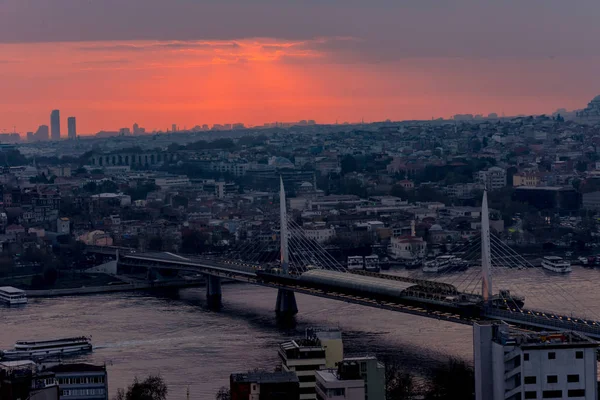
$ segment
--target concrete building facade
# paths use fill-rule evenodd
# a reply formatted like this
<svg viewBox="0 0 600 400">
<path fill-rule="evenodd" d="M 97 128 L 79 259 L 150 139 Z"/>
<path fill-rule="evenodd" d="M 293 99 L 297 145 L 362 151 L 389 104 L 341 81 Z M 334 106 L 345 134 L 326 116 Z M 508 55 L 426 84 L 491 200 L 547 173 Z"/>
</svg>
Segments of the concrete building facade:
<svg viewBox="0 0 600 400">
<path fill-rule="evenodd" d="M 583 399 L 588 400 L 597 399 L 597 368 L 596 353 L 597 343 L 582 335 L 574 332 L 533 333 L 511 330 L 507 324 L 495 322 L 474 323 L 474 360 L 477 400 L 506 400 L 529 399 Z"/>
</svg>

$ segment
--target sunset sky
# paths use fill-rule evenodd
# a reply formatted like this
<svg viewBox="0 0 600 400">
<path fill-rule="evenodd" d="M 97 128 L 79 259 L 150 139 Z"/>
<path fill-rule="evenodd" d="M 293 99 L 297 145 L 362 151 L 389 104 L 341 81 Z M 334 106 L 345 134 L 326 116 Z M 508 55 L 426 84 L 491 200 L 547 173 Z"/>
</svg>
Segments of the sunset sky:
<svg viewBox="0 0 600 400">
<path fill-rule="evenodd" d="M 600 0 L 446 0 L 0 0 L 0 130 L 32 131 L 40 124 L 48 124 L 51 109 L 61 109 L 62 134 L 66 136 L 66 117 L 77 116 L 79 133 L 91 133 L 139 124 L 149 130 L 170 128 L 172 122 L 189 128 L 197 124 L 230 123 L 261 124 L 265 122 L 313 119 L 323 123 L 339 121 L 421 119 L 450 116 L 457 113 L 546 113 L 561 107 L 570 109 L 583 108 L 600 90 Z"/>
</svg>

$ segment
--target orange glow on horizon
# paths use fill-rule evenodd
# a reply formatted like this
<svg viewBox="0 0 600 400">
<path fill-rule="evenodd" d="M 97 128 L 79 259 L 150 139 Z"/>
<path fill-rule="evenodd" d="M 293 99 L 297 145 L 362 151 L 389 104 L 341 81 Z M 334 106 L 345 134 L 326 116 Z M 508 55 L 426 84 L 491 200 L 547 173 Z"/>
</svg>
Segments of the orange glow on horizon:
<svg viewBox="0 0 600 400">
<path fill-rule="evenodd" d="M 286 41 L 271 39 L 249 39 L 234 41 L 136 41 L 0 44 L 0 130 L 33 131 L 41 124 L 48 124 L 51 109 L 60 109 L 64 136 L 67 116 L 76 116 L 79 134 L 130 127 L 135 122 L 149 130 L 165 130 L 175 123 L 182 128 L 205 124 L 242 122 L 248 125 L 261 125 L 266 122 L 313 119 L 321 123 L 332 123 L 336 121 L 427 119 L 459 113 L 523 113 L 550 112 L 559 107 L 582 107 L 592 95 L 586 86 L 574 93 L 548 91 L 548 82 L 561 80 L 568 64 L 555 63 L 552 69 L 545 67 L 544 60 L 514 61 L 508 60 L 404 59 L 378 63 L 347 53 L 338 52 L 330 43 L 356 41 L 352 38 L 322 38 L 309 41 Z"/>
</svg>

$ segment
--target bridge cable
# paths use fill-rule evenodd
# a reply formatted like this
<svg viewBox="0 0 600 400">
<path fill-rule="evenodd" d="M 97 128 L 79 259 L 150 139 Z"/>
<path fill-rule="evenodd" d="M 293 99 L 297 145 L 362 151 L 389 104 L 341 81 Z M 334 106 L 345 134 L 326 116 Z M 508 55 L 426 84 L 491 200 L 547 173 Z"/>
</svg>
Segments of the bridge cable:
<svg viewBox="0 0 600 400">
<path fill-rule="evenodd" d="M 339 272 L 346 272 L 346 270 L 334 257 L 328 252 L 312 239 L 307 237 L 302 228 L 292 221 L 290 221 L 291 229 L 295 232 L 300 233 L 301 239 L 305 241 L 309 247 L 316 251 L 320 255 L 322 259 L 326 261 L 324 265 L 331 264 L 329 269 L 333 269 L 331 267 Z"/>
<path fill-rule="evenodd" d="M 543 290 L 536 290 L 536 296 L 534 296 L 534 300 L 541 296 L 546 300 L 548 305 L 556 302 L 556 296 L 561 297 L 569 307 L 580 306 L 580 302 L 571 295 L 567 293 L 573 300 L 569 300 L 563 293 L 566 291 L 558 285 L 552 282 L 548 282 L 550 286 L 556 287 L 556 290 L 550 294 L 545 287 L 539 286 L 539 281 L 533 277 L 531 278 L 520 278 L 520 282 L 530 282 L 534 283 L 534 288 L 539 288 Z M 540 271 L 538 269 L 508 246 L 502 242 L 499 238 L 494 237 L 496 248 L 508 255 L 506 256 L 516 260 L 520 266 L 536 271 Z M 581 305 L 582 309 L 589 312 L 590 310 Z M 592 311 L 591 315 L 597 318 Z M 530 287 L 528 293 L 532 294 Z M 515 283 L 510 283 L 517 286 L 519 285 Z M 549 312 L 553 311 L 545 310 Z"/>
</svg>

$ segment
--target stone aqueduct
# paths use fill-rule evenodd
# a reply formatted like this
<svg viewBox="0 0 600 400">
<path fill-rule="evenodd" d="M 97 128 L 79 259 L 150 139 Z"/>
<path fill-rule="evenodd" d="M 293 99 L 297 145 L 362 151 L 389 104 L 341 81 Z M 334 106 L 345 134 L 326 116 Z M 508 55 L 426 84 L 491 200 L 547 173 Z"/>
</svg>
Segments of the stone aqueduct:
<svg viewBox="0 0 600 400">
<path fill-rule="evenodd" d="M 146 152 L 144 153 L 132 153 L 110 154 L 100 154 L 91 156 L 89 160 L 91 165 L 98 166 L 122 166 L 127 165 L 131 166 L 136 165 L 152 165 L 164 162 L 172 162 L 177 161 L 178 157 L 176 153 L 158 152 Z"/>
</svg>

